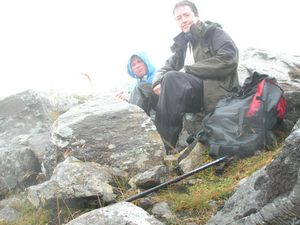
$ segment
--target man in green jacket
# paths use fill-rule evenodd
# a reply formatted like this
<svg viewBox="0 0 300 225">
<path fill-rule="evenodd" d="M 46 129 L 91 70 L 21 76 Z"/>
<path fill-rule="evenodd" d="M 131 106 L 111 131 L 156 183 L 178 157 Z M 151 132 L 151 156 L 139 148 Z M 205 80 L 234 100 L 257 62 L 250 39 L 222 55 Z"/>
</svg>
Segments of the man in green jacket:
<svg viewBox="0 0 300 225">
<path fill-rule="evenodd" d="M 189 1 L 184 0 L 177 3 L 174 8 L 173 13 L 176 21 L 182 32 L 174 38 L 174 43 L 171 48 L 173 55 L 166 61 L 165 65 L 156 73 L 152 83 L 153 90 L 159 97 L 156 112 L 155 124 L 165 146 L 167 155 L 175 148 L 182 127 L 182 121 L 184 113 L 193 113 L 202 112 L 207 113 L 213 110 L 218 100 L 223 96 L 236 89 L 239 85 L 237 72 L 238 62 L 238 49 L 228 34 L 223 30 L 219 24 L 209 22 L 203 23 L 199 18 L 198 11 L 194 3 Z"/>
</svg>

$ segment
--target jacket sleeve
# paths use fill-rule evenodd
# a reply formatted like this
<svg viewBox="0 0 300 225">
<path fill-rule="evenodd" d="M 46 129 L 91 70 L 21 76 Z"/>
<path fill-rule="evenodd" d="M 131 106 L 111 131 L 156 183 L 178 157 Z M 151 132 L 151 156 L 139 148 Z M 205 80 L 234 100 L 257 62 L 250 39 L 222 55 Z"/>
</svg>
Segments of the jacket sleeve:
<svg viewBox="0 0 300 225">
<path fill-rule="evenodd" d="M 204 79 L 208 79 L 221 78 L 229 75 L 233 73 L 236 69 L 238 65 L 238 50 L 231 38 L 221 29 L 216 29 L 212 35 L 210 44 L 209 48 L 211 49 L 212 55 L 211 57 L 195 62 L 195 64 L 184 67 L 186 72 L 196 75 Z"/>
<path fill-rule="evenodd" d="M 154 76 L 152 83 L 152 87 L 154 87 L 159 84 L 160 84 L 166 72 L 167 73 L 169 71 L 178 71 L 183 68 L 183 62 L 182 58 L 184 53 L 182 49 L 178 49 L 171 57 L 169 57 L 164 66 L 158 70 Z"/>
</svg>

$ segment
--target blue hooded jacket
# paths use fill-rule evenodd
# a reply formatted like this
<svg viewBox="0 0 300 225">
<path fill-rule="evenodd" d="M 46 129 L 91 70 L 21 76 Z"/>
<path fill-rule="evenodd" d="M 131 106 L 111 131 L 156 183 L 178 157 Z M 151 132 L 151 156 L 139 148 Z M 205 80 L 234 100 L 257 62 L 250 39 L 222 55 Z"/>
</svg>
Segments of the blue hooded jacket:
<svg viewBox="0 0 300 225">
<path fill-rule="evenodd" d="M 152 82 L 154 75 L 156 71 L 155 67 L 153 65 L 150 61 L 148 57 L 145 52 L 141 52 L 141 51 L 134 54 L 132 54 L 128 61 L 127 67 L 127 71 L 130 76 L 134 78 L 139 82 L 145 81 L 147 83 L 152 84 Z M 141 58 L 146 65 L 148 70 L 147 74 L 142 78 L 138 78 L 132 71 L 131 66 L 131 57 L 135 55 Z"/>
</svg>

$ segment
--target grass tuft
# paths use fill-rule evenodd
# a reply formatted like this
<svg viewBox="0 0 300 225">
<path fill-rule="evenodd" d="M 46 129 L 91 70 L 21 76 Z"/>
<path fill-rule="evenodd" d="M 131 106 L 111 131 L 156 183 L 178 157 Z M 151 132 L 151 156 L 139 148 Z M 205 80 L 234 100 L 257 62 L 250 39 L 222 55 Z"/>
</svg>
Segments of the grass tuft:
<svg viewBox="0 0 300 225">
<path fill-rule="evenodd" d="M 279 148 L 275 150 L 262 152 L 252 157 L 239 160 L 235 160 L 230 163 L 221 176 L 215 176 L 215 168 L 210 168 L 195 175 L 191 178 L 187 179 L 184 184 L 180 184 L 178 183 L 171 186 L 166 190 L 160 192 L 155 198 L 156 201 L 164 201 L 168 202 L 172 209 L 176 212 L 187 212 L 190 216 L 194 218 L 193 222 L 200 224 L 204 224 L 224 203 L 232 194 L 239 181 L 244 178 L 249 176 L 254 172 L 271 162 L 281 149 Z M 177 185 L 185 185 L 187 188 L 186 193 L 180 193 L 176 191 L 178 189 Z M 195 185 L 189 185 L 187 181 L 191 179 L 196 179 L 197 181 Z M 205 157 L 203 162 L 199 166 L 210 161 L 208 157 Z"/>
</svg>

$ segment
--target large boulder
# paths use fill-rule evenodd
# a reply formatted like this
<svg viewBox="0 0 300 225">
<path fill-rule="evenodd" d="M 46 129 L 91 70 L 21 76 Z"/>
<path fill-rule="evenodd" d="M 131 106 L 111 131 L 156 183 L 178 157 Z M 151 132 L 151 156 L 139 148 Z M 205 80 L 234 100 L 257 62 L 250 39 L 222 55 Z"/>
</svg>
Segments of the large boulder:
<svg viewBox="0 0 300 225">
<path fill-rule="evenodd" d="M 70 204 L 80 206 L 95 204 L 94 201 L 99 205 L 104 205 L 115 201 L 116 196 L 113 185 L 116 185 L 118 179 L 125 179 L 126 174 L 112 168 L 100 166 L 99 164 L 92 162 L 83 162 L 73 157 L 69 157 L 57 166 L 50 180 L 40 184 L 27 188 L 27 195 L 30 202 L 36 207 L 48 207 L 53 205 L 57 199 L 61 200 L 65 202 L 70 202 Z"/>
<path fill-rule="evenodd" d="M 254 71 L 265 74 L 269 75 L 276 78 L 279 83 L 288 82 L 292 82 L 296 86 L 300 87 L 299 78 L 300 80 L 300 56 L 289 55 L 277 53 L 259 49 L 250 48 L 246 50 L 240 55 L 239 72 L 239 78 L 241 85 L 247 76 Z"/>
<path fill-rule="evenodd" d="M 47 147 L 50 143 L 50 130 L 52 123 L 49 107 L 48 100 L 43 97 L 37 92 L 29 90 L 15 95 L 10 96 L 0 101 L 0 196 L 13 189 L 16 187 L 25 187 L 32 184 L 31 178 L 40 171 L 40 164 Z"/>
<path fill-rule="evenodd" d="M 0 101 L 0 128 L 1 146 L 5 146 L 10 144 L 14 144 L 17 139 L 22 140 L 22 145 L 27 146 L 31 149 L 40 161 L 45 153 L 45 149 L 50 142 L 50 130 L 53 122 L 51 119 L 51 111 L 49 107 L 49 101 L 38 92 L 29 90 L 18 94 L 10 96 Z"/>
<path fill-rule="evenodd" d="M 33 153 L 32 150 L 26 147 L 18 146 L 20 147 L 11 149 L 6 147 L 7 148 L 0 148 L 0 197 L 6 195 L 10 191 L 21 187 L 22 189 L 35 183 L 35 179 L 32 178 L 38 173 L 40 169 L 40 165 L 37 159 Z"/>
<path fill-rule="evenodd" d="M 117 102 L 112 98 L 109 104 L 105 104 L 97 99 L 88 102 L 74 107 L 59 117 L 54 123 L 52 133 L 52 140 L 57 149 L 65 154 L 72 155 L 81 160 L 86 161 L 94 161 L 102 165 L 107 165 L 121 169 L 133 174 L 147 170 L 153 166 L 160 165 L 162 161 L 164 152 L 162 146 L 161 140 L 151 120 L 139 107 L 123 102 Z"/>
</svg>

